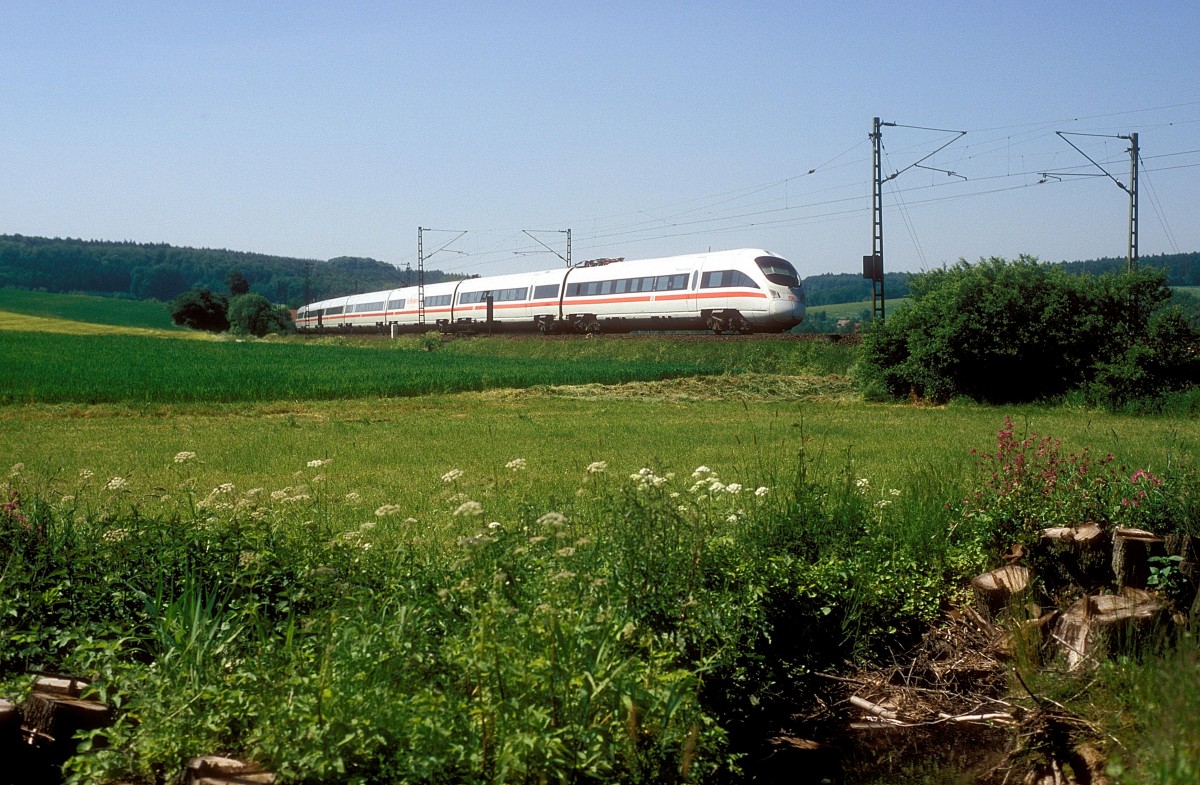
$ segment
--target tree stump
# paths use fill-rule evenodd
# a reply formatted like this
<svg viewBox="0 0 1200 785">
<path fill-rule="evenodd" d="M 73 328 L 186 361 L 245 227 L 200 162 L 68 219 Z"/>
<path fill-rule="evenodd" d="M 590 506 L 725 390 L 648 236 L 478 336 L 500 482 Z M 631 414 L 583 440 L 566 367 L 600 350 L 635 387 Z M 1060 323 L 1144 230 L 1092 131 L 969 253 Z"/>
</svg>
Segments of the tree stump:
<svg viewBox="0 0 1200 785">
<path fill-rule="evenodd" d="M 1054 635 L 1069 670 L 1074 670 L 1085 662 L 1092 661 L 1120 643 L 1132 644 L 1157 624 L 1167 619 L 1168 606 L 1163 599 L 1148 592 L 1129 589 L 1119 595 L 1084 596 L 1060 616 Z"/>
<path fill-rule="evenodd" d="M 1117 527 L 1113 533 L 1112 569 L 1118 589 L 1127 587 L 1145 590 L 1149 576 L 1149 557 L 1164 554 L 1164 540 L 1153 533 L 1137 529 Z"/>
<path fill-rule="evenodd" d="M 26 742 L 25 757 L 28 771 L 36 773 L 29 781 L 57 781 L 57 770 L 75 752 L 77 743 L 74 737 L 77 732 L 102 728 L 112 724 L 112 710 L 105 703 L 79 698 L 88 682 L 74 677 L 43 676 L 36 681 L 23 707 L 21 732 Z"/>
<path fill-rule="evenodd" d="M 181 780 L 182 785 L 245 785 L 264 784 L 269 785 L 276 782 L 276 775 L 254 764 L 219 756 L 203 756 L 189 760 L 184 770 Z"/>
<path fill-rule="evenodd" d="M 1029 588 L 1033 573 L 1029 568 L 1018 565 L 1009 565 L 978 576 L 972 579 L 971 584 L 978 599 L 990 615 L 994 617 L 1000 610 L 1007 606 L 1012 598 L 1023 593 Z"/>
</svg>

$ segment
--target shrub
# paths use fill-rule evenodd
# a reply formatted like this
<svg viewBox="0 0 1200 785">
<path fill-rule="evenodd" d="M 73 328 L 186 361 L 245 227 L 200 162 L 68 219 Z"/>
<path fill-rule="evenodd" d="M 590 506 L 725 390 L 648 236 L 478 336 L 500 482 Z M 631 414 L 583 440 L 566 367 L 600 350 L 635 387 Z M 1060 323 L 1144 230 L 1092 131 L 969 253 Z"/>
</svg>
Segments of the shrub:
<svg viewBox="0 0 1200 785">
<path fill-rule="evenodd" d="M 245 294 L 234 298 L 229 307 L 229 322 L 231 331 L 237 334 L 263 336 L 271 332 L 288 332 L 294 329 L 294 325 L 286 308 L 272 306 L 265 298 L 257 294 Z"/>
<path fill-rule="evenodd" d="M 1083 388 L 1093 402 L 1114 406 L 1194 385 L 1200 380 L 1199 334 L 1169 302 L 1171 295 L 1160 269 L 1096 276 L 1069 276 L 1061 267 L 1042 264 L 1032 257 L 1022 256 L 1013 262 L 995 257 L 972 264 L 962 260 L 952 267 L 915 275 L 911 283 L 912 301 L 884 322 L 874 324 L 864 338 L 860 382 L 866 391 L 898 397 L 913 395 L 941 403 L 960 395 L 991 403 L 1024 402 L 1056 397 Z"/>
<path fill-rule="evenodd" d="M 214 295 L 208 288 L 192 289 L 179 295 L 173 302 L 171 308 L 172 319 L 175 324 L 201 330 L 216 332 L 223 332 L 229 328 L 227 313 L 228 303 L 222 295 Z"/>
</svg>

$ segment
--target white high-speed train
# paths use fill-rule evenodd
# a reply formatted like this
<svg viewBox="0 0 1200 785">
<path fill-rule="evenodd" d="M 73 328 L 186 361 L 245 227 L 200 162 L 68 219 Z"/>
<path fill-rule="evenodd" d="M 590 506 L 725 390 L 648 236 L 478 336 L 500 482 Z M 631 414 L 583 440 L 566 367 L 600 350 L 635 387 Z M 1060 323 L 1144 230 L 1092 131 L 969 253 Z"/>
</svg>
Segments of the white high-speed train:
<svg viewBox="0 0 1200 785">
<path fill-rule="evenodd" d="M 635 261 L 607 259 L 554 270 L 443 282 L 424 286 L 423 307 L 416 286 L 329 299 L 303 306 L 297 313 L 296 326 L 302 332 L 409 332 L 430 330 L 492 332 L 624 332 L 654 330 L 712 330 L 718 332 L 783 332 L 804 321 L 805 293 L 794 265 L 782 258 L 760 249 L 742 249 Z"/>
</svg>

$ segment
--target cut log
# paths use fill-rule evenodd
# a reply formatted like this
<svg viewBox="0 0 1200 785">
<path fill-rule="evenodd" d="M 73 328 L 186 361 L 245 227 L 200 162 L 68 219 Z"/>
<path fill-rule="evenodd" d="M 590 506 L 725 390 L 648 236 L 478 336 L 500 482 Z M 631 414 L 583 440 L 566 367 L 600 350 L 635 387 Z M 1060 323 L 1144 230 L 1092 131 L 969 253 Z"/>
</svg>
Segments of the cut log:
<svg viewBox="0 0 1200 785">
<path fill-rule="evenodd" d="M 185 768 L 182 780 L 183 785 L 239 785 L 268 784 L 276 782 L 276 775 L 257 765 L 222 756 L 204 756 L 190 759 Z"/>
<path fill-rule="evenodd" d="M 1117 527 L 1113 533 L 1112 569 L 1118 589 L 1128 586 L 1133 588 L 1142 589 L 1146 588 L 1149 575 L 1149 557 L 1164 554 L 1164 540 L 1151 532 L 1137 529 Z"/>
<path fill-rule="evenodd" d="M 77 677 L 65 675 L 45 675 L 37 677 L 30 692 L 59 695 L 71 698 L 78 698 L 82 695 L 83 691 L 89 684 L 87 680 Z"/>
<path fill-rule="evenodd" d="M 35 691 L 31 693 L 25 704 L 23 726 L 26 732 L 56 740 L 70 741 L 76 732 L 101 728 L 111 724 L 112 710 L 105 704 L 100 702 Z"/>
<path fill-rule="evenodd" d="M 1012 598 L 1023 593 L 1029 588 L 1032 578 L 1032 572 L 1029 568 L 1018 565 L 1009 565 L 978 576 L 971 580 L 971 584 L 980 602 L 992 617 L 1009 604 Z"/>
<path fill-rule="evenodd" d="M 1085 663 L 1093 663 L 1125 635 L 1131 641 L 1167 618 L 1168 606 L 1160 597 L 1143 591 L 1128 590 L 1121 595 L 1086 596 L 1075 603 L 1059 618 L 1054 635 L 1069 670 L 1073 670 Z"/>
</svg>

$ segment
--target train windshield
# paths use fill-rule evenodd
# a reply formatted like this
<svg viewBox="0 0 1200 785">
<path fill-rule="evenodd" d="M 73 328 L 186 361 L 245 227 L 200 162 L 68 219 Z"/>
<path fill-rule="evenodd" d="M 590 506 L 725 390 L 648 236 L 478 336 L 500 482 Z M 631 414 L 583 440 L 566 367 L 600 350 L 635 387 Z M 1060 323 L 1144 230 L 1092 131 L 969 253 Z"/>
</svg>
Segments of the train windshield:
<svg viewBox="0 0 1200 785">
<path fill-rule="evenodd" d="M 800 283 L 797 271 L 790 262 L 778 257 L 763 256 L 757 257 L 755 261 L 767 279 L 772 283 L 790 288 L 800 287 Z"/>
</svg>

